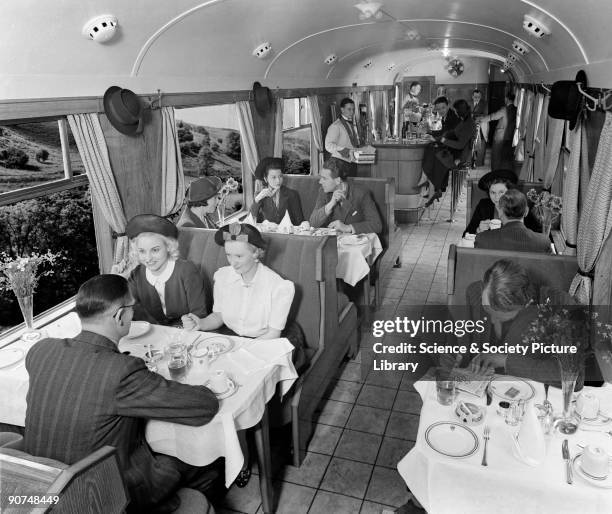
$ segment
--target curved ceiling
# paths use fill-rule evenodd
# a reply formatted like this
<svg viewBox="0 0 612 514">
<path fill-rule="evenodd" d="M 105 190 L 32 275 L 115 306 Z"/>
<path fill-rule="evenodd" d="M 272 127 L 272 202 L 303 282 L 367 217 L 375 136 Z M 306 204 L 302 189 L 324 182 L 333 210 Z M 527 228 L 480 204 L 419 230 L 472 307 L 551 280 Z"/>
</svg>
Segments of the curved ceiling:
<svg viewBox="0 0 612 514">
<path fill-rule="evenodd" d="M 430 46 L 447 47 L 451 54 L 498 63 L 504 60 L 516 38 L 531 49 L 519 59 L 514 73 L 520 81 L 551 81 L 572 76 L 576 69 L 586 68 L 593 86 L 612 86 L 612 46 L 605 43 L 612 15 L 612 3 L 608 0 L 488 0 L 383 0 L 382 19 L 361 19 L 354 5 L 361 0 L 133 0 L 64 0 L 57 2 L 23 0 L 4 4 L 4 29 L 0 34 L 0 96 L 5 98 L 98 95 L 113 82 L 140 92 L 150 92 L 158 88 L 168 91 L 232 90 L 249 88 L 255 79 L 276 87 L 345 85 L 357 82 L 386 83 L 405 64 L 435 60 Z M 84 22 L 96 15 L 111 13 L 119 19 L 118 37 L 106 44 L 96 44 L 80 35 Z M 522 30 L 523 15 L 531 14 L 551 29 L 551 35 L 537 40 Z M 251 54 L 258 44 L 269 41 L 274 49 L 268 59 L 258 59 Z M 330 68 L 323 60 L 332 53 L 339 58 Z M 407 38 L 407 31 L 418 32 L 420 39 Z M 363 73 L 363 63 L 373 61 L 368 73 Z M 397 65 L 394 71 L 387 70 L 391 64 Z"/>
</svg>

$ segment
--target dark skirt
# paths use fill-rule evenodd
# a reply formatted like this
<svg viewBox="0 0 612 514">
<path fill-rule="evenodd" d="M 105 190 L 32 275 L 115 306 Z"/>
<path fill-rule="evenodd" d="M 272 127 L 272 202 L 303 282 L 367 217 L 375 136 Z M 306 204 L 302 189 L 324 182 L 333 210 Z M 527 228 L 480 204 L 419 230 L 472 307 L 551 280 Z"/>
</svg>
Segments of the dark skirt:
<svg viewBox="0 0 612 514">
<path fill-rule="evenodd" d="M 422 162 L 422 169 L 425 174 L 434 187 L 435 191 L 445 191 L 448 183 L 449 170 L 452 166 L 451 162 L 453 155 L 446 149 L 447 155 L 443 156 L 441 152 L 445 152 L 444 148 L 438 145 L 431 144 L 425 149 Z"/>
</svg>

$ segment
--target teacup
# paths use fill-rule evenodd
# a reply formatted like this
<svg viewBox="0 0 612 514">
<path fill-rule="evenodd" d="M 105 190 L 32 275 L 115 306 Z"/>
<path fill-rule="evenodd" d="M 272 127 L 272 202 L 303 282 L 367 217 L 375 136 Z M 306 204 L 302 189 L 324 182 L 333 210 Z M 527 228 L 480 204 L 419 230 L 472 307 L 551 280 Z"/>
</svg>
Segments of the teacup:
<svg viewBox="0 0 612 514">
<path fill-rule="evenodd" d="M 599 411 L 599 399 L 591 393 L 587 392 L 582 392 L 578 397 L 576 401 L 576 410 L 580 417 L 584 419 L 593 419 L 597 418 Z"/>
<path fill-rule="evenodd" d="M 586 446 L 582 455 L 581 467 L 585 473 L 594 477 L 605 479 L 609 473 L 609 458 L 606 452 L 601 447 L 593 446 Z"/>
<path fill-rule="evenodd" d="M 216 370 L 212 376 L 209 381 L 209 386 L 212 391 L 217 394 L 222 394 L 226 392 L 229 388 L 229 378 L 227 374 L 224 370 Z"/>
<path fill-rule="evenodd" d="M 466 233 L 464 237 L 465 240 L 468 241 L 474 241 L 476 237 L 476 234 Z"/>
<path fill-rule="evenodd" d="M 490 224 L 490 230 L 498 229 L 501 228 L 502 222 L 501 224 L 501 220 L 497 219 L 491 219 Z"/>
</svg>

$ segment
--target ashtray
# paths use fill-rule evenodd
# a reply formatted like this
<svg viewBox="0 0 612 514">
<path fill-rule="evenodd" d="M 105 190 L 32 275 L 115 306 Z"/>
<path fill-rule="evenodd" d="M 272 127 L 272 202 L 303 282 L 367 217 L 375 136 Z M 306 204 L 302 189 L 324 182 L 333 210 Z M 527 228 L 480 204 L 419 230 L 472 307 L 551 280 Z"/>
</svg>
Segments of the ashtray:
<svg viewBox="0 0 612 514">
<path fill-rule="evenodd" d="M 471 425 L 476 425 L 480 423 L 484 420 L 485 414 L 485 408 L 472 403 L 468 403 L 461 401 L 457 404 L 454 412 L 457 417 L 464 423 Z"/>
</svg>

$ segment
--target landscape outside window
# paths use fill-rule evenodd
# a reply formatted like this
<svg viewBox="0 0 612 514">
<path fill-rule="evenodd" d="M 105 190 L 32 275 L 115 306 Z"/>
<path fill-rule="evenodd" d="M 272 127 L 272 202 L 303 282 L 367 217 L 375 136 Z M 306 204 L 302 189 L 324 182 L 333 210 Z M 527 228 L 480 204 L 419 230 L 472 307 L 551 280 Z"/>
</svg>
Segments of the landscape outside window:
<svg viewBox="0 0 612 514">
<path fill-rule="evenodd" d="M 61 252 L 62 256 L 55 266 L 53 275 L 41 277 L 34 299 L 34 314 L 38 314 L 73 296 L 81 283 L 99 272 L 89 186 L 82 185 L 64 191 L 0 206 L 0 252 L 5 252 L 12 257 L 28 255 L 34 252 Z M 59 129 L 57 121 L 26 123 L 0 127 L 0 200 L 1 194 L 65 178 Z M 15 296 L 9 291 L 1 291 L 0 296 L 0 333 L 23 321 Z M 73 139 L 69 133 L 69 149 L 72 175 L 84 174 L 84 168 Z"/>
<path fill-rule="evenodd" d="M 228 195 L 225 204 L 225 216 L 241 210 L 244 204 L 243 181 L 241 159 L 241 140 L 238 125 L 236 109 L 234 104 L 219 105 L 177 109 L 175 113 L 178 135 L 185 178 L 186 188 L 193 180 L 203 176 L 217 176 L 225 182 L 230 176 L 240 184 L 237 191 Z"/>
<path fill-rule="evenodd" d="M 310 115 L 307 104 L 306 98 L 292 98 L 290 99 L 285 99 L 283 105 L 283 147 L 282 156 L 286 174 L 310 174 L 312 134 L 310 122 Z"/>
</svg>

